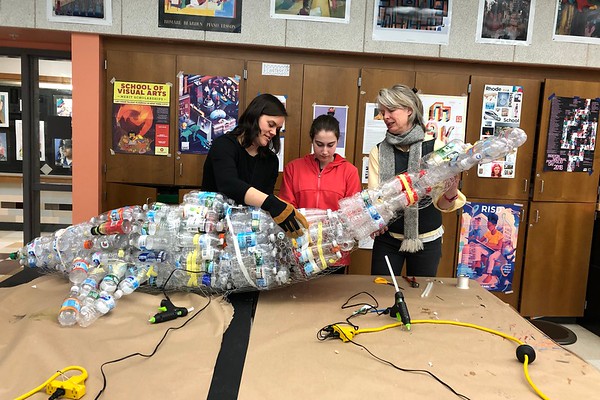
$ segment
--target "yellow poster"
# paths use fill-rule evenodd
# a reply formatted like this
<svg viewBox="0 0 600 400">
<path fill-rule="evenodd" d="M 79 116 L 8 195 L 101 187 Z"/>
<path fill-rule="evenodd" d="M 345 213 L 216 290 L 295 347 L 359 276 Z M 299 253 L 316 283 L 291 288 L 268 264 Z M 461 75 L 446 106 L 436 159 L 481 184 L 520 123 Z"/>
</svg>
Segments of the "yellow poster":
<svg viewBox="0 0 600 400">
<path fill-rule="evenodd" d="M 114 89 L 113 102 L 116 104 L 140 104 L 152 106 L 169 106 L 170 98 L 170 87 L 168 84 L 152 83 L 134 82 L 114 81 Z"/>
</svg>

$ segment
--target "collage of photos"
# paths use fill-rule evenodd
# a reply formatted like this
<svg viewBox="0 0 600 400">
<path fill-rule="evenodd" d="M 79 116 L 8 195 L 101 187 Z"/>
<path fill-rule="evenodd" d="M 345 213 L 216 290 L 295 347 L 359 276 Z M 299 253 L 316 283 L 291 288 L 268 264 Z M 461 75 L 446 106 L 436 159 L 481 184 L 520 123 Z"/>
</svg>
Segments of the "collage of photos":
<svg viewBox="0 0 600 400">
<path fill-rule="evenodd" d="M 239 86 L 240 80 L 239 76 L 232 77 L 207 75 L 195 75 L 181 74 L 179 78 L 179 115 L 178 121 L 179 143 L 179 152 L 190 154 L 207 154 L 213 140 L 236 127 L 239 108 Z"/>
<path fill-rule="evenodd" d="M 532 20 L 535 0 L 480 0 L 480 6 L 477 30 L 476 42 L 483 43 L 510 44 L 514 45 L 531 43 L 531 31 L 530 27 Z"/>
<path fill-rule="evenodd" d="M 593 164 L 598 123 L 600 103 L 597 99 L 589 99 L 554 97 L 552 103 L 545 165 L 544 169 L 552 171 L 579 172 L 586 172 L 591 170 Z"/>
<path fill-rule="evenodd" d="M 484 89 L 482 111 L 482 115 L 480 139 L 484 139 L 503 134 L 503 132 L 520 126 L 521 118 L 521 112 L 523 105 L 523 87 L 519 86 L 485 84 Z M 514 178 L 517 153 L 516 148 L 514 152 L 499 160 L 495 160 L 491 163 L 479 165 L 477 171 L 478 177 L 499 178 Z"/>
<path fill-rule="evenodd" d="M 464 275 L 479 282 L 487 290 L 507 293 L 512 291 L 520 217 L 522 205 L 510 205 L 467 202 L 463 208 L 462 212 L 460 229 L 457 276 Z"/>
</svg>

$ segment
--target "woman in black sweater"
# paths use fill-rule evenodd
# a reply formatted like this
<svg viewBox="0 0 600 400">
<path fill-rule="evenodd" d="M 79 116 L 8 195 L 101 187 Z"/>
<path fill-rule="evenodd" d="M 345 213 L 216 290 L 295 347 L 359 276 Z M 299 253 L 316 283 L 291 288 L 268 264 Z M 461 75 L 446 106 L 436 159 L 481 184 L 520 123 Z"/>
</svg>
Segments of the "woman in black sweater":
<svg viewBox="0 0 600 400">
<path fill-rule="evenodd" d="M 308 227 L 306 219 L 291 205 L 273 195 L 275 183 L 278 175 L 278 155 L 280 148 L 280 130 L 287 115 L 284 105 L 272 94 L 262 94 L 253 99 L 239 119 L 237 127 L 232 131 L 214 140 L 204 164 L 202 190 L 222 193 L 240 204 L 259 207 L 268 212 L 289 236 L 296 237 L 302 234 L 301 226 Z"/>
</svg>

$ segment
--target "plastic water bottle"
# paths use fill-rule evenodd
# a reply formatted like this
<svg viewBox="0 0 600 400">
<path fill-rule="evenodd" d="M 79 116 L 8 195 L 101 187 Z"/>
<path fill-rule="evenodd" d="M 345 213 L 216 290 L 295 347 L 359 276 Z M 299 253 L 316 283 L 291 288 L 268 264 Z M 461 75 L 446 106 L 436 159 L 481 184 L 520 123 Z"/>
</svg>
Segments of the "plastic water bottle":
<svg viewBox="0 0 600 400">
<path fill-rule="evenodd" d="M 128 295 L 132 293 L 136 290 L 139 286 L 147 281 L 149 277 L 148 273 L 150 269 L 150 264 L 138 264 L 132 272 L 132 273 L 127 276 L 119 283 L 118 288 L 124 295 Z"/>
<path fill-rule="evenodd" d="M 127 263 L 123 262 L 115 262 L 108 265 L 107 270 L 107 274 L 102 280 L 100 284 L 100 290 L 109 293 L 113 293 L 117 289 L 118 285 L 121 280 L 125 275 L 127 271 Z"/>
<path fill-rule="evenodd" d="M 134 246 L 141 250 L 165 250 L 169 249 L 173 247 L 173 243 L 171 243 L 170 237 L 164 236 L 140 235 L 134 242 Z"/>
<path fill-rule="evenodd" d="M 106 314 L 110 311 L 115 308 L 116 304 L 116 300 L 114 296 L 105 292 L 101 292 L 99 297 L 93 302 L 93 305 L 82 307 L 81 311 L 77 319 L 77 323 L 82 327 L 87 327 L 94 323 L 98 318 Z"/>
<path fill-rule="evenodd" d="M 97 266 L 91 268 L 88 272 L 87 276 L 81 284 L 80 295 L 84 297 L 89 295 L 90 292 L 95 291 L 99 288 L 99 284 L 102 280 L 106 274 L 106 270 L 102 267 Z"/>
<path fill-rule="evenodd" d="M 74 285 L 79 285 L 86 279 L 90 265 L 86 258 L 78 257 L 73 260 L 72 268 L 69 272 L 69 279 Z"/>
<path fill-rule="evenodd" d="M 69 294 L 64 300 L 58 315 L 58 321 L 61 326 L 70 326 L 74 325 L 77 321 L 77 317 L 81 309 L 81 303 L 79 297 L 80 291 L 78 286 L 72 286 Z"/>
<path fill-rule="evenodd" d="M 101 235 L 124 234 L 130 234 L 132 227 L 132 223 L 127 220 L 122 220 L 114 221 L 110 220 L 97 226 L 93 226 L 90 230 L 91 235 Z"/>
</svg>

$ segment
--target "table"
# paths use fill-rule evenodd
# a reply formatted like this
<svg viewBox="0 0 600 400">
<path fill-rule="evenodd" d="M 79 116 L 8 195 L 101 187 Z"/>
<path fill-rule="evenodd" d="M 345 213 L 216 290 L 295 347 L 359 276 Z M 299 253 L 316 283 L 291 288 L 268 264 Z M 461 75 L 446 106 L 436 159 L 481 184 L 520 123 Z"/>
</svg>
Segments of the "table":
<svg viewBox="0 0 600 400">
<path fill-rule="evenodd" d="M 431 399 L 457 399 L 456 395 L 427 375 L 399 371 L 375 359 L 359 346 L 336 339 L 318 341 L 316 334 L 322 327 L 345 320 L 358 306 L 343 311 L 340 306 L 351 296 L 362 291 L 370 292 L 383 308 L 393 305 L 395 291 L 394 286 L 375 284 L 370 276 L 346 275 L 331 275 L 281 289 L 261 293 L 258 302 L 239 391 L 238 399 L 374 398 L 384 399 L 401 394 L 400 398 Z M 472 399 L 534 399 L 539 398 L 525 380 L 522 364 L 515 357 L 516 343 L 492 334 L 469 328 L 447 325 L 413 324 L 411 331 L 395 328 L 376 333 L 363 333 L 354 337 L 354 341 L 363 345 L 376 355 L 403 368 L 429 370 L 458 392 Z M 466 322 L 501 331 L 528 343 L 536 350 L 537 358 L 529 367 L 531 378 L 538 388 L 551 399 L 596 398 L 600 392 L 600 371 L 552 341 L 509 306 L 471 280 L 469 289 L 457 289 L 455 279 L 417 278 L 420 288 L 412 288 L 404 281 L 400 281 L 413 320 L 439 319 Z M 392 318 L 371 313 L 350 320 L 361 328 L 382 326 L 396 321 Z M 429 297 L 420 297 L 427 283 L 426 279 L 434 281 Z M 362 294 L 362 301 L 371 301 Z"/>
</svg>

